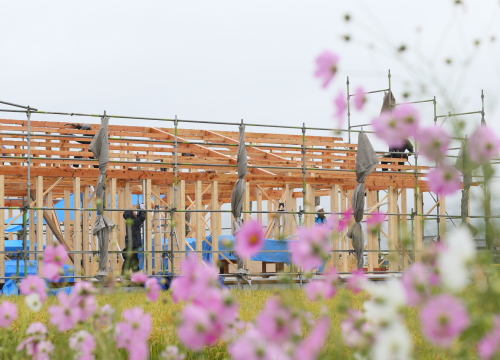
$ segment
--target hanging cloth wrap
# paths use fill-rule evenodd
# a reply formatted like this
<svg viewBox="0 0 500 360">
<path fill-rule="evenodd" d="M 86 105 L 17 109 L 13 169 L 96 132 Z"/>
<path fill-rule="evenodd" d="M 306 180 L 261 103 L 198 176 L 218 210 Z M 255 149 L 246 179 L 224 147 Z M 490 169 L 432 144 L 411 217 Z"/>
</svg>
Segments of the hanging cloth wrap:
<svg viewBox="0 0 500 360">
<path fill-rule="evenodd" d="M 363 218 L 365 203 L 365 188 L 364 183 L 366 178 L 373 170 L 379 162 L 375 152 L 368 138 L 362 130 L 358 137 L 358 144 L 356 156 L 356 179 L 358 183 L 354 191 L 352 198 L 352 206 L 355 223 L 346 234 L 352 240 L 352 244 L 357 262 L 358 269 L 363 267 L 364 238 L 361 225 Z"/>
<path fill-rule="evenodd" d="M 108 127 L 109 117 L 102 117 L 101 126 L 89 146 L 89 149 L 99 161 L 99 175 L 96 190 L 96 198 L 97 216 L 94 226 L 93 233 L 98 239 L 100 256 L 99 265 L 99 273 L 107 273 L 109 234 L 115 225 L 113 222 L 104 215 L 104 206 L 106 179 L 106 170 L 109 159 L 108 132 Z M 112 199 L 112 201 L 116 201 L 116 199 Z"/>
<path fill-rule="evenodd" d="M 241 229 L 243 221 L 242 220 L 242 214 L 245 190 L 246 186 L 244 179 L 247 171 L 247 156 L 245 142 L 245 127 L 242 123 L 239 128 L 239 141 L 237 157 L 237 161 L 238 179 L 231 194 L 231 211 L 234 217 L 233 226 L 233 236 Z M 241 259 L 235 254 L 237 261 L 237 281 L 244 280 L 248 282 L 247 275 L 247 271 L 243 267 L 243 260 Z"/>
</svg>

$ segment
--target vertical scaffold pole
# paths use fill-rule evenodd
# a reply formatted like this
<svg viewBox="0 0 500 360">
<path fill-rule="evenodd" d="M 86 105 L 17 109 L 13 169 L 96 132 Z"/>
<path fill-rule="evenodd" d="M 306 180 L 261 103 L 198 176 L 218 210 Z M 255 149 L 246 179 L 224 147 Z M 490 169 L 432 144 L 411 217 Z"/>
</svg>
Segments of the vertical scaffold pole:
<svg viewBox="0 0 500 360">
<path fill-rule="evenodd" d="M 306 132 L 305 123 L 303 123 L 302 132 L 302 180 L 303 184 L 302 188 L 303 200 L 303 206 L 304 212 L 306 209 L 306 145 L 305 136 Z M 299 225 L 301 225 L 300 222 Z"/>
<path fill-rule="evenodd" d="M 175 229 L 175 215 L 177 208 L 177 203 L 178 181 L 178 122 L 177 115 L 175 115 L 174 126 L 174 182 L 173 186 L 174 190 L 173 201 L 173 208 L 170 213 L 171 219 L 170 218 L 171 231 L 170 235 L 171 271 L 174 276 L 175 275 L 174 260 L 174 239 L 176 238 Z M 182 246 L 178 250 L 184 249 L 185 247 L 183 243 Z M 184 229 L 181 230 L 184 231 Z"/>
<path fill-rule="evenodd" d="M 347 89 L 347 108 L 348 126 L 348 142 L 351 143 L 351 130 L 350 111 L 350 92 L 349 81 L 349 77 L 347 77 L 346 85 Z"/>
</svg>

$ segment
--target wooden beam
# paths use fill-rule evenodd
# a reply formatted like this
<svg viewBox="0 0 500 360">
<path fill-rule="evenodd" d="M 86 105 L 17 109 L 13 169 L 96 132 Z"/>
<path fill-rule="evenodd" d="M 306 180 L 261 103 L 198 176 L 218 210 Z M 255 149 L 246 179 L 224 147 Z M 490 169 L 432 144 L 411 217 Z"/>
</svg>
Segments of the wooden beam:
<svg viewBox="0 0 500 360">
<path fill-rule="evenodd" d="M 74 233 L 73 238 L 73 247 L 75 251 L 82 251 L 82 242 L 81 219 L 82 215 L 80 211 L 75 210 L 74 219 L 74 225 L 73 229 Z M 73 180 L 74 207 L 74 209 L 81 209 L 80 196 L 81 191 L 80 184 L 80 178 L 76 176 Z M 75 275 L 82 275 L 82 263 L 81 265 L 82 258 L 81 254 L 74 254 L 74 263 Z M 78 281 L 75 277 L 75 281 Z"/>
<path fill-rule="evenodd" d="M 195 214 L 195 221 L 196 243 L 196 250 L 201 252 L 202 248 L 203 239 L 205 238 L 205 226 L 202 219 L 204 213 L 197 211 Z M 201 193 L 202 189 L 202 185 L 201 181 L 196 181 L 195 186 L 195 210 L 202 210 L 202 195 Z M 202 253 L 197 253 L 197 257 L 201 262 Z"/>
<path fill-rule="evenodd" d="M 144 251 L 145 249 L 144 258 L 144 266 L 146 267 L 146 271 L 148 275 L 153 275 L 152 262 L 152 253 L 151 255 L 152 247 L 152 212 L 146 212 L 146 218 L 144 230 Z M 144 203 L 147 210 L 152 210 L 152 205 L 150 200 L 151 198 L 151 194 L 152 188 L 151 179 L 145 179 L 145 196 Z"/>
</svg>

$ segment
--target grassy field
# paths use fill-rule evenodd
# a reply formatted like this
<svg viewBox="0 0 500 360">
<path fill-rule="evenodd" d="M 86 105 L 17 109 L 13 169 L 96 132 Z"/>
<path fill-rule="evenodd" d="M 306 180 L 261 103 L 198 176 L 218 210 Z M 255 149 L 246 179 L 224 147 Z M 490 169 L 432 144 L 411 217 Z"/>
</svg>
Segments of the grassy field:
<svg viewBox="0 0 500 360">
<path fill-rule="evenodd" d="M 159 353 L 166 345 L 173 344 L 181 346 L 176 339 L 175 332 L 175 317 L 182 308 L 182 304 L 175 304 L 171 301 L 170 293 L 164 292 L 156 303 L 147 302 L 143 293 L 126 293 L 121 292 L 110 295 L 97 295 L 99 305 L 110 304 L 117 309 L 117 315 L 121 314 L 121 309 L 137 306 L 152 314 L 153 322 L 153 329 L 150 337 L 151 359 L 159 359 Z M 327 345 L 321 359 L 353 359 L 352 352 L 343 345 L 340 329 L 340 323 L 344 316 L 343 312 L 338 310 L 345 307 L 360 308 L 367 295 L 363 293 L 355 295 L 345 290 L 340 290 L 338 294 L 331 300 L 327 304 L 332 320 L 332 325 Z M 25 330 L 28 324 L 34 321 L 38 321 L 48 324 L 49 317 L 47 311 L 48 306 L 56 303 L 56 298 L 50 297 L 40 312 L 34 313 L 29 310 L 24 303 L 24 298 L 20 296 L 4 298 L 14 302 L 18 305 L 19 317 L 13 324 L 13 331 L 4 332 L 0 336 L 2 343 L 0 350 L 1 359 L 24 359 L 18 354 L 13 355 L 14 348 L 24 337 Z M 414 339 L 414 354 L 416 359 L 447 359 L 452 358 L 450 352 L 446 352 L 431 345 L 424 340 L 421 335 L 416 310 L 408 309 L 405 315 L 408 321 L 408 325 Z M 240 315 L 243 320 L 252 320 L 261 309 L 266 299 L 277 291 L 234 291 L 240 303 Z M 298 290 L 285 290 L 279 291 L 285 299 L 296 307 L 310 311 L 316 317 L 319 313 L 321 304 L 308 301 L 303 292 Z M 200 354 L 187 354 L 186 359 L 228 359 L 225 344 L 221 343 L 206 349 Z M 66 342 L 71 333 L 56 335 L 55 329 L 51 326 L 49 339 L 56 344 L 62 344 Z M 125 351 L 120 350 L 113 354 L 107 351 L 105 355 L 98 351 L 97 359 L 127 359 Z M 71 357 L 70 353 L 60 352 L 50 359 L 66 359 Z M 469 359 L 477 358 L 472 348 Z M 107 348 L 104 344 L 98 339 L 98 347 Z M 81 326 L 90 331 L 90 327 Z"/>
</svg>

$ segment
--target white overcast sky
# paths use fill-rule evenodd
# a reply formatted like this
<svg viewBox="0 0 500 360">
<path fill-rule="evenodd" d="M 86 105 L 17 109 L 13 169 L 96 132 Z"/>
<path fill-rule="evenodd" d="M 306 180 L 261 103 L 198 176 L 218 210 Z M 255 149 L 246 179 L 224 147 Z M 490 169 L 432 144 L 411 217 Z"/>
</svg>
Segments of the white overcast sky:
<svg viewBox="0 0 500 360">
<path fill-rule="evenodd" d="M 332 100 L 349 76 L 353 89 L 362 84 L 367 91 L 387 88 L 387 70 L 391 69 L 393 90 L 399 101 L 403 92 L 409 92 L 411 101 L 437 97 L 439 115 L 452 109 L 445 102 L 445 92 L 452 101 L 456 111 L 478 111 L 481 107 L 480 90 L 485 90 L 486 121 L 498 130 L 496 103 L 500 91 L 499 18 L 500 5 L 494 0 L 464 1 L 464 6 L 455 6 L 453 0 L 301 1 L 294 0 L 212 1 L 31 1 L 0 1 L 0 100 L 33 106 L 46 111 L 93 113 L 140 116 L 234 122 L 241 120 L 251 123 L 327 127 L 334 127 Z M 328 90 L 321 89 L 319 80 L 313 77 L 315 57 L 324 50 L 336 51 L 341 57 L 338 76 Z M 367 123 L 380 110 L 381 94 L 371 95 L 365 112 L 353 114 L 353 124 Z M 82 121 L 98 122 L 97 119 L 69 118 L 34 114 L 33 120 Z M 432 124 L 432 105 L 419 105 L 426 124 Z M 148 125 L 152 123 L 111 119 L 112 124 Z M 465 117 L 469 124 L 479 124 L 480 116 Z M 340 37 L 346 33 L 353 39 L 348 44 Z M 395 50 L 403 44 L 409 49 L 400 54 Z M 7 118 L 24 118 L 18 114 L 1 114 Z M 350 14 L 352 22 L 343 21 L 344 14 Z M 378 150 L 386 146 L 372 139 Z M 266 129 L 247 128 L 247 131 L 270 131 Z M 476 39 L 480 40 L 479 46 L 473 45 Z M 451 65 L 444 63 L 449 57 Z"/>
</svg>

